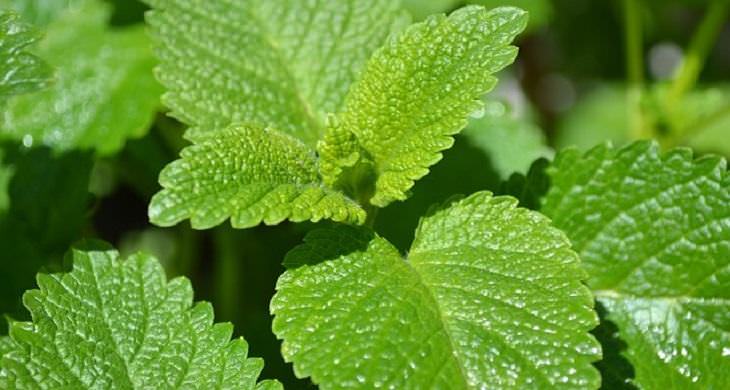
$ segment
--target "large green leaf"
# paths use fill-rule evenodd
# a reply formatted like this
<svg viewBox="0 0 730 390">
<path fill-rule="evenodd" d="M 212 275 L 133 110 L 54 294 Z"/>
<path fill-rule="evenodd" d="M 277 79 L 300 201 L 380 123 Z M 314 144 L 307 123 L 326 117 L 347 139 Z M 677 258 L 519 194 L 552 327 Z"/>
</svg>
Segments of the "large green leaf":
<svg viewBox="0 0 730 390">
<path fill-rule="evenodd" d="M 326 113 L 340 110 L 344 95 L 372 52 L 380 46 L 390 32 L 404 23 L 397 1 L 320 0 L 307 2 L 296 0 L 253 0 L 243 1 L 221 0 L 145 0 L 155 9 L 147 18 L 158 41 L 158 53 L 161 63 L 157 70 L 158 79 L 168 88 L 164 101 L 174 116 L 192 127 L 189 137 L 194 138 L 197 133 L 221 130 L 233 122 L 258 122 L 294 136 L 313 147 L 320 136 Z"/>
<path fill-rule="evenodd" d="M 270 307 L 275 315 L 273 330 L 283 340 L 282 351 L 285 358 L 294 363 L 295 373 L 301 377 L 309 376 L 323 388 L 526 388 L 597 388 L 601 378 L 590 363 L 600 357 L 600 348 L 588 331 L 597 324 L 591 294 L 580 280 L 586 276 L 562 232 L 551 227 L 547 219 L 534 212 L 516 207 L 516 200 L 508 197 L 494 197 L 482 191 L 423 218 L 406 260 L 385 240 L 357 227 L 339 227 L 326 233 L 311 233 L 303 247 L 294 250 L 287 260 L 288 265 L 300 266 L 281 275 Z"/>
<path fill-rule="evenodd" d="M 268 381 L 255 383 L 263 365 L 262 360 L 247 358 L 247 343 L 241 338 L 231 340 L 232 326 L 228 324 L 213 324 L 213 309 L 208 303 L 192 303 L 193 293 L 188 279 L 178 278 L 167 282 L 161 265 L 154 258 L 140 253 L 122 261 L 115 251 L 73 251 L 74 270 L 67 274 L 38 275 L 39 290 L 27 291 L 23 301 L 33 317 L 33 322 L 16 322 L 11 325 L 10 335 L 12 343 L 2 359 L 0 384 L 3 388 L 68 389 L 113 388 L 200 388 L 273 389 L 282 387 L 276 382 Z"/>
<path fill-rule="evenodd" d="M 645 388 L 718 389 L 730 386 L 730 267 L 730 180 L 724 159 L 713 156 L 693 160 L 690 149 L 677 149 L 661 154 L 655 143 L 639 142 L 620 149 L 603 145 L 582 155 L 576 150 L 561 152 L 549 170 L 552 184 L 541 210 L 566 232 L 583 261 L 583 266 L 589 275 L 588 283 L 607 310 L 609 320 L 615 322 L 628 347 L 625 353 L 636 369 L 635 383 Z"/>
<path fill-rule="evenodd" d="M 48 86 L 51 80 L 52 72 L 49 66 L 35 56 L 25 51 L 26 47 L 39 39 L 39 35 L 27 25 L 19 21 L 19 16 L 14 13 L 0 9 L 0 110 L 8 98 L 13 95 L 30 92 Z"/>
<path fill-rule="evenodd" d="M 480 97 L 497 83 L 493 74 L 511 63 L 517 54 L 516 47 L 509 45 L 515 36 L 524 29 L 527 18 L 525 12 L 515 8 L 499 8 L 488 11 L 481 7 L 471 6 L 456 11 L 449 16 L 437 15 L 410 27 L 403 33 L 391 39 L 373 55 L 358 81 L 354 84 L 346 98 L 344 111 L 331 121 L 329 130 L 319 148 L 322 159 L 322 171 L 325 182 L 358 194 L 373 194 L 370 203 L 382 207 L 395 200 L 404 200 L 415 181 L 427 174 L 429 167 L 441 159 L 441 152 L 453 145 L 453 136 L 466 126 L 468 115 L 481 107 Z M 372 171 L 364 177 L 375 177 L 375 189 L 362 188 L 372 180 L 360 180 L 363 171 Z"/>
<path fill-rule="evenodd" d="M 85 7 L 70 7 L 48 25 L 45 38 L 38 43 L 35 51 L 57 69 L 57 82 L 50 88 L 34 94 L 15 97 L 8 102 L 0 130 L 3 136 L 23 141 L 25 145 L 42 144 L 58 150 L 66 150 L 76 148 L 93 149 L 102 154 L 110 154 L 120 149 L 127 138 L 142 136 L 147 130 L 158 106 L 161 88 L 152 75 L 154 60 L 144 29 L 140 26 L 110 30 L 106 25 L 108 6 L 95 2 L 88 2 Z"/>
<path fill-rule="evenodd" d="M 317 173 L 317 162 L 313 151 L 294 137 L 269 129 L 262 129 L 254 125 L 233 125 L 226 129 L 200 138 L 198 143 L 183 150 L 181 159 L 170 164 L 159 174 L 163 190 L 154 196 L 148 208 L 151 222 L 167 227 L 189 217 L 193 227 L 202 229 L 212 227 L 230 218 L 233 226 L 239 228 L 251 227 L 260 223 L 275 224 L 287 219 L 295 221 L 329 219 L 354 223 L 364 223 L 365 213 L 356 203 L 338 192 L 324 187 L 319 181 Z"/>
</svg>

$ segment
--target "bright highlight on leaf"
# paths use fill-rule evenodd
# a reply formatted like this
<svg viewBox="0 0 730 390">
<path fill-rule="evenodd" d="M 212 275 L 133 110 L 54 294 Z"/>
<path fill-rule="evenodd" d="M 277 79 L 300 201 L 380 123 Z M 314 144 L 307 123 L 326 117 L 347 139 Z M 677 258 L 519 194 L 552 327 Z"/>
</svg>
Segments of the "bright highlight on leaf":
<svg viewBox="0 0 730 390">
<path fill-rule="evenodd" d="M 286 264 L 300 267 L 287 271 L 279 280 L 271 308 L 275 316 L 273 330 L 283 340 L 282 353 L 292 363 L 299 378 L 309 376 L 323 389 L 356 388 L 597 388 L 601 382 L 598 373 L 590 363 L 600 358 L 600 348 L 588 331 L 597 324 L 591 294 L 580 281 L 587 276 L 580 268 L 578 257 L 570 248 L 566 237 L 538 213 L 516 207 L 514 198 L 492 196 L 482 191 L 423 218 L 406 260 L 389 242 L 360 228 L 340 226 L 325 233 L 312 233 L 305 243 L 288 256 Z"/>
<path fill-rule="evenodd" d="M 101 154 L 107 155 L 119 151 L 127 139 L 142 136 L 148 129 L 158 107 L 161 88 L 152 75 L 154 59 L 148 38 L 142 26 L 111 29 L 106 25 L 110 11 L 109 6 L 98 1 L 86 1 L 59 13 L 58 18 L 49 24 L 42 40 L 37 45 L 37 53 L 57 69 L 56 81 L 52 87 L 37 93 L 19 96 L 9 100 L 0 125 L 0 135 L 23 142 L 27 146 L 42 144 L 63 151 L 79 148 L 95 150 Z"/>
<path fill-rule="evenodd" d="M 10 96 L 34 91 L 45 87 L 50 84 L 52 76 L 52 69 L 40 59 L 26 51 L 26 47 L 39 39 L 39 35 L 27 25 L 19 20 L 19 16 L 12 12 L 0 10 L 0 106 L 4 106 L 5 102 Z"/>
<path fill-rule="evenodd" d="M 404 200 L 414 182 L 428 173 L 428 168 L 441 159 L 441 152 L 453 144 L 452 136 L 464 128 L 469 114 L 481 107 L 480 97 L 493 88 L 497 81 L 493 74 L 512 63 L 517 53 L 517 48 L 510 45 L 515 36 L 523 30 L 527 22 L 527 13 L 516 8 L 498 8 L 488 11 L 481 7 L 472 6 L 459 9 L 449 16 L 438 15 L 410 27 L 403 33 L 392 39 L 374 54 L 359 79 L 353 86 L 345 101 L 345 107 L 332 131 L 319 147 L 323 160 L 323 174 L 325 182 L 333 184 L 347 180 L 348 169 L 358 164 L 371 164 L 376 176 L 375 188 L 370 203 L 382 207 L 396 200 Z M 356 142 L 346 138 L 343 134 L 352 134 Z"/>
<path fill-rule="evenodd" d="M 0 375 L 0 388 L 60 389 L 119 388 L 137 389 L 148 388 L 185 388 L 276 389 L 282 387 L 277 382 L 267 381 L 255 383 L 264 363 L 259 359 L 247 358 L 247 343 L 240 338 L 231 341 L 232 326 L 228 324 L 213 324 L 213 309 L 208 303 L 192 303 L 193 293 L 188 279 L 180 278 L 167 281 L 160 265 L 154 258 L 140 253 L 122 261 L 115 251 L 73 251 L 74 270 L 67 274 L 38 275 L 39 290 L 26 292 L 24 301 L 33 318 L 33 322 L 16 322 L 11 325 L 10 338 L 1 341 L 3 354 Z"/>
<path fill-rule="evenodd" d="M 690 149 L 677 149 L 661 154 L 654 143 L 638 142 L 621 149 L 601 145 L 582 156 L 576 149 L 560 153 L 550 169 L 552 185 L 541 209 L 569 236 L 589 275 L 588 283 L 608 312 L 608 318 L 616 323 L 628 347 L 625 353 L 636 370 L 635 383 L 644 388 L 720 389 L 730 387 L 730 332 L 730 288 L 728 276 L 730 256 L 730 180 L 724 159 L 712 156 L 693 160 Z"/>
<path fill-rule="evenodd" d="M 153 197 L 149 207 L 149 214 L 152 222 L 164 226 L 173 225 L 184 219 L 190 219 L 192 227 L 202 229 L 214 227 L 230 217 L 232 226 L 239 228 L 251 227 L 260 223 L 275 224 L 287 219 L 297 221 L 328 219 L 352 223 L 364 223 L 365 213 L 356 203 L 338 192 L 327 188 L 320 184 L 317 175 L 316 159 L 311 149 L 293 137 L 270 129 L 262 129 L 254 125 L 233 125 L 227 129 L 207 136 L 198 143 L 183 150 L 181 159 L 169 164 L 160 175 L 160 182 L 164 189 Z"/>
</svg>

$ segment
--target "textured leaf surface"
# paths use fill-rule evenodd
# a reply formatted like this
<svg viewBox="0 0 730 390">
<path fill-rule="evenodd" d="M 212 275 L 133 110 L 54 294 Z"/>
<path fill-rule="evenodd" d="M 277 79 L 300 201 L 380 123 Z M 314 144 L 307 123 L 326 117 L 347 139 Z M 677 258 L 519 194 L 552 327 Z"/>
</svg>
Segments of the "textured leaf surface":
<svg viewBox="0 0 730 390">
<path fill-rule="evenodd" d="M 11 326 L 12 349 L 3 356 L 0 384 L 4 388 L 30 388 L 47 389 L 70 388 L 218 388 L 252 389 L 257 388 L 280 388 L 277 382 L 263 382 L 256 386 L 256 379 L 264 364 L 261 360 L 247 358 L 247 343 L 241 338 L 231 341 L 232 326 L 228 324 L 213 324 L 213 309 L 208 303 L 192 303 L 193 293 L 189 282 L 181 277 L 167 282 L 162 268 L 155 258 L 139 254 L 120 262 L 117 252 L 89 252 L 73 251 L 74 270 L 67 274 L 38 275 L 39 290 L 26 292 L 24 302 L 33 317 L 33 322 L 15 322 Z"/>
<path fill-rule="evenodd" d="M 193 128 L 188 136 L 194 139 L 196 133 L 220 130 L 235 122 L 258 122 L 294 136 L 313 147 L 320 136 L 326 112 L 337 112 L 351 83 L 373 51 L 380 46 L 390 32 L 404 23 L 396 1 L 317 0 L 313 1 L 285 0 L 280 1 L 262 0 L 239 1 L 225 0 L 146 0 L 155 10 L 148 15 L 148 21 L 158 41 L 158 55 L 161 62 L 156 74 L 169 91 L 163 98 L 173 115 Z"/>
<path fill-rule="evenodd" d="M 338 192 L 325 188 L 319 183 L 316 159 L 312 150 L 293 137 L 270 129 L 261 129 L 254 125 L 233 125 L 227 129 L 208 136 L 199 143 L 184 149 L 181 154 L 182 158 L 167 166 L 160 174 L 160 180 L 163 190 L 153 197 L 149 209 L 150 218 L 153 223 L 166 226 L 189 218 L 193 227 L 202 229 L 217 225 L 230 217 L 232 226 L 239 228 L 251 227 L 260 223 L 275 224 L 287 219 L 296 221 L 328 219 L 353 223 L 363 223 L 365 216 L 364 211 L 354 202 Z"/>
<path fill-rule="evenodd" d="M 403 200 L 415 181 L 425 175 L 429 167 L 441 159 L 441 152 L 453 144 L 452 136 L 467 125 L 467 116 L 481 106 L 480 97 L 495 85 L 496 79 L 492 74 L 510 64 L 515 58 L 517 49 L 509 44 L 525 26 L 527 18 L 525 12 L 514 8 L 500 8 L 488 11 L 479 6 L 461 8 L 449 16 L 437 15 L 410 27 L 403 33 L 389 41 L 373 55 L 359 79 L 353 86 L 346 99 L 344 112 L 334 121 L 319 148 L 325 182 L 342 186 L 357 164 L 371 164 L 376 178 L 374 193 L 370 201 L 373 205 L 384 206 L 395 200 Z"/>
<path fill-rule="evenodd" d="M 551 388 L 597 388 L 601 380 L 590 362 L 600 358 L 600 347 L 587 331 L 598 323 L 589 291 L 580 281 L 585 275 L 574 252 L 570 250 L 567 238 L 537 213 L 515 207 L 516 200 L 481 192 L 436 212 L 422 221 L 406 261 L 390 243 L 380 237 L 352 232 L 358 228 L 333 229 L 327 234 L 312 236 L 287 259 L 301 267 L 286 272 L 279 280 L 271 308 L 275 315 L 273 330 L 283 340 L 282 353 L 287 360 L 294 362 L 295 372 L 300 377 L 309 376 L 323 388 Z M 306 265 L 307 253 L 330 255 L 328 260 L 315 265 Z"/>
<path fill-rule="evenodd" d="M 693 160 L 689 149 L 676 149 L 661 155 L 654 143 L 638 142 L 621 149 L 604 146 L 598 147 L 583 155 L 573 149 L 559 154 L 550 170 L 552 185 L 541 210 L 567 233 L 589 274 L 589 285 L 608 312 L 608 318 L 618 325 L 621 335 L 628 345 L 626 355 L 635 367 L 636 383 L 645 388 L 728 388 L 730 384 L 730 209 L 730 181 L 724 160 L 718 157 L 709 157 Z"/>
<path fill-rule="evenodd" d="M 70 8 L 49 25 L 44 38 L 37 46 L 37 53 L 57 69 L 57 82 L 50 88 L 35 94 L 15 97 L 8 102 L 3 122 L 0 127 L 4 136 L 23 141 L 25 145 L 42 144 L 61 150 L 76 148 L 94 149 L 103 154 L 110 154 L 120 149 L 127 138 L 141 136 L 146 132 L 158 106 L 161 88 L 152 75 L 154 60 L 148 39 L 141 26 L 109 31 L 105 24 L 108 15 L 107 8 L 100 4 L 90 2 L 87 6 Z"/>
<path fill-rule="evenodd" d="M 27 25 L 19 21 L 19 16 L 11 12 L 0 10 L 0 106 L 4 105 L 6 99 L 13 95 L 34 91 L 49 85 L 52 75 L 50 67 L 37 57 L 25 51 L 26 47 L 38 39 L 39 35 Z"/>
</svg>

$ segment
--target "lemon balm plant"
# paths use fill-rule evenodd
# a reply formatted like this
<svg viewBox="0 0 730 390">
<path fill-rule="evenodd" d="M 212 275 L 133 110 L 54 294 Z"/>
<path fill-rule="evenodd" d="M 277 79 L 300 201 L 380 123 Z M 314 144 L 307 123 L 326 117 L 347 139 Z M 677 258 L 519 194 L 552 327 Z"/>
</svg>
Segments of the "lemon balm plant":
<svg viewBox="0 0 730 390">
<path fill-rule="evenodd" d="M 686 148 L 663 150 L 654 141 L 639 141 L 620 147 L 602 144 L 585 153 L 566 148 L 548 162 L 540 160 L 526 177 L 514 177 L 505 187 L 517 197 L 480 191 L 437 203 L 421 215 L 411 245 L 403 252 L 376 230 L 378 210 L 407 199 L 473 116 L 484 116 L 484 95 L 497 85 L 496 73 L 513 63 L 518 53 L 512 43 L 528 24 L 528 14 L 520 8 L 468 6 L 414 23 L 395 1 L 149 0 L 146 18 L 158 63 L 153 72 L 164 89 L 162 100 L 170 115 L 188 127 L 183 134 L 190 144 L 158 174 L 161 188 L 149 201 L 149 222 L 165 228 L 187 220 L 194 229 L 210 229 L 227 222 L 234 228 L 323 221 L 286 255 L 270 308 L 283 359 L 293 364 L 294 374 L 326 389 L 355 388 L 567 388 L 594 389 L 608 383 L 645 388 L 725 388 L 730 386 L 730 286 L 727 272 L 730 259 L 730 183 L 724 158 L 712 156 L 697 158 Z M 97 246 L 70 251 L 71 272 L 37 275 L 38 288 L 22 296 L 31 320 L 10 322 L 9 336 L 0 338 L 1 388 L 281 388 L 276 380 L 258 380 L 263 362 L 249 356 L 244 339 L 233 338 L 231 324 L 214 324 L 211 304 L 193 302 L 191 283 L 185 278 L 167 279 L 157 258 L 141 253 L 122 258 L 116 250 Z M 147 77 L 153 73 L 146 52 L 131 49 L 136 30 L 109 30 L 97 24 L 94 29 L 129 51 L 112 67 L 109 59 L 93 66 L 110 69 L 97 77 L 116 75 L 117 84 L 96 91 L 121 104 L 99 104 L 92 119 L 73 129 L 78 145 L 108 155 L 140 126 L 127 120 L 131 80 L 139 69 Z M 2 97 L 46 89 L 48 103 L 65 86 L 92 82 L 72 65 L 60 66 L 55 84 L 48 65 L 25 49 L 37 37 L 12 13 L 2 14 Z M 38 122 L 27 115 L 29 94 L 8 100 L 6 128 L 54 143 L 53 134 L 27 127 Z M 449 175 L 481 175 L 479 165 Z M 148 95 L 135 100 L 149 117 Z M 88 53 L 107 53 L 89 41 Z M 620 371 L 628 364 L 634 373 L 626 380 Z M 95 137 L 113 127 L 115 138 Z M 49 42 L 48 59 L 59 50 Z M 616 334 L 601 334 L 612 326 Z"/>
</svg>

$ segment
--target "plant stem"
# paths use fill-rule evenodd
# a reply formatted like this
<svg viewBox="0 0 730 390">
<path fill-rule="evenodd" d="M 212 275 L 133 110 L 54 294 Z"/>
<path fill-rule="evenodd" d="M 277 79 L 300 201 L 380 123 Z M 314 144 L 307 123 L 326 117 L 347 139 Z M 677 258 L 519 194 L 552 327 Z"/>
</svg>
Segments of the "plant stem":
<svg viewBox="0 0 730 390">
<path fill-rule="evenodd" d="M 642 104 L 643 86 L 644 81 L 643 72 L 644 65 L 643 54 L 643 42 L 641 20 L 641 0 L 623 0 L 625 35 L 626 67 L 628 82 L 628 90 L 627 95 L 629 115 L 629 126 L 632 138 L 646 138 L 651 135 L 646 125 L 641 104 Z"/>
<path fill-rule="evenodd" d="M 240 260 L 237 245 L 236 234 L 237 232 L 228 227 L 220 227 L 215 230 L 213 239 L 214 243 L 216 257 L 215 284 L 216 310 L 217 314 L 216 317 L 223 321 L 233 321 L 238 303 L 239 293 L 238 278 L 240 271 Z"/>
<path fill-rule="evenodd" d="M 673 81 L 668 94 L 666 102 L 666 110 L 672 118 L 677 115 L 676 108 L 686 92 L 694 87 L 704 66 L 707 56 L 715 41 L 727 17 L 730 1 L 726 0 L 713 0 L 710 4 L 708 9 L 696 32 L 692 38 L 683 61 Z"/>
<path fill-rule="evenodd" d="M 375 221 L 376 218 L 379 210 L 379 208 L 375 206 L 368 206 L 370 207 L 365 207 L 365 210 L 367 215 L 365 223 L 365 227 L 366 226 L 370 228 L 373 229 Z"/>
</svg>

